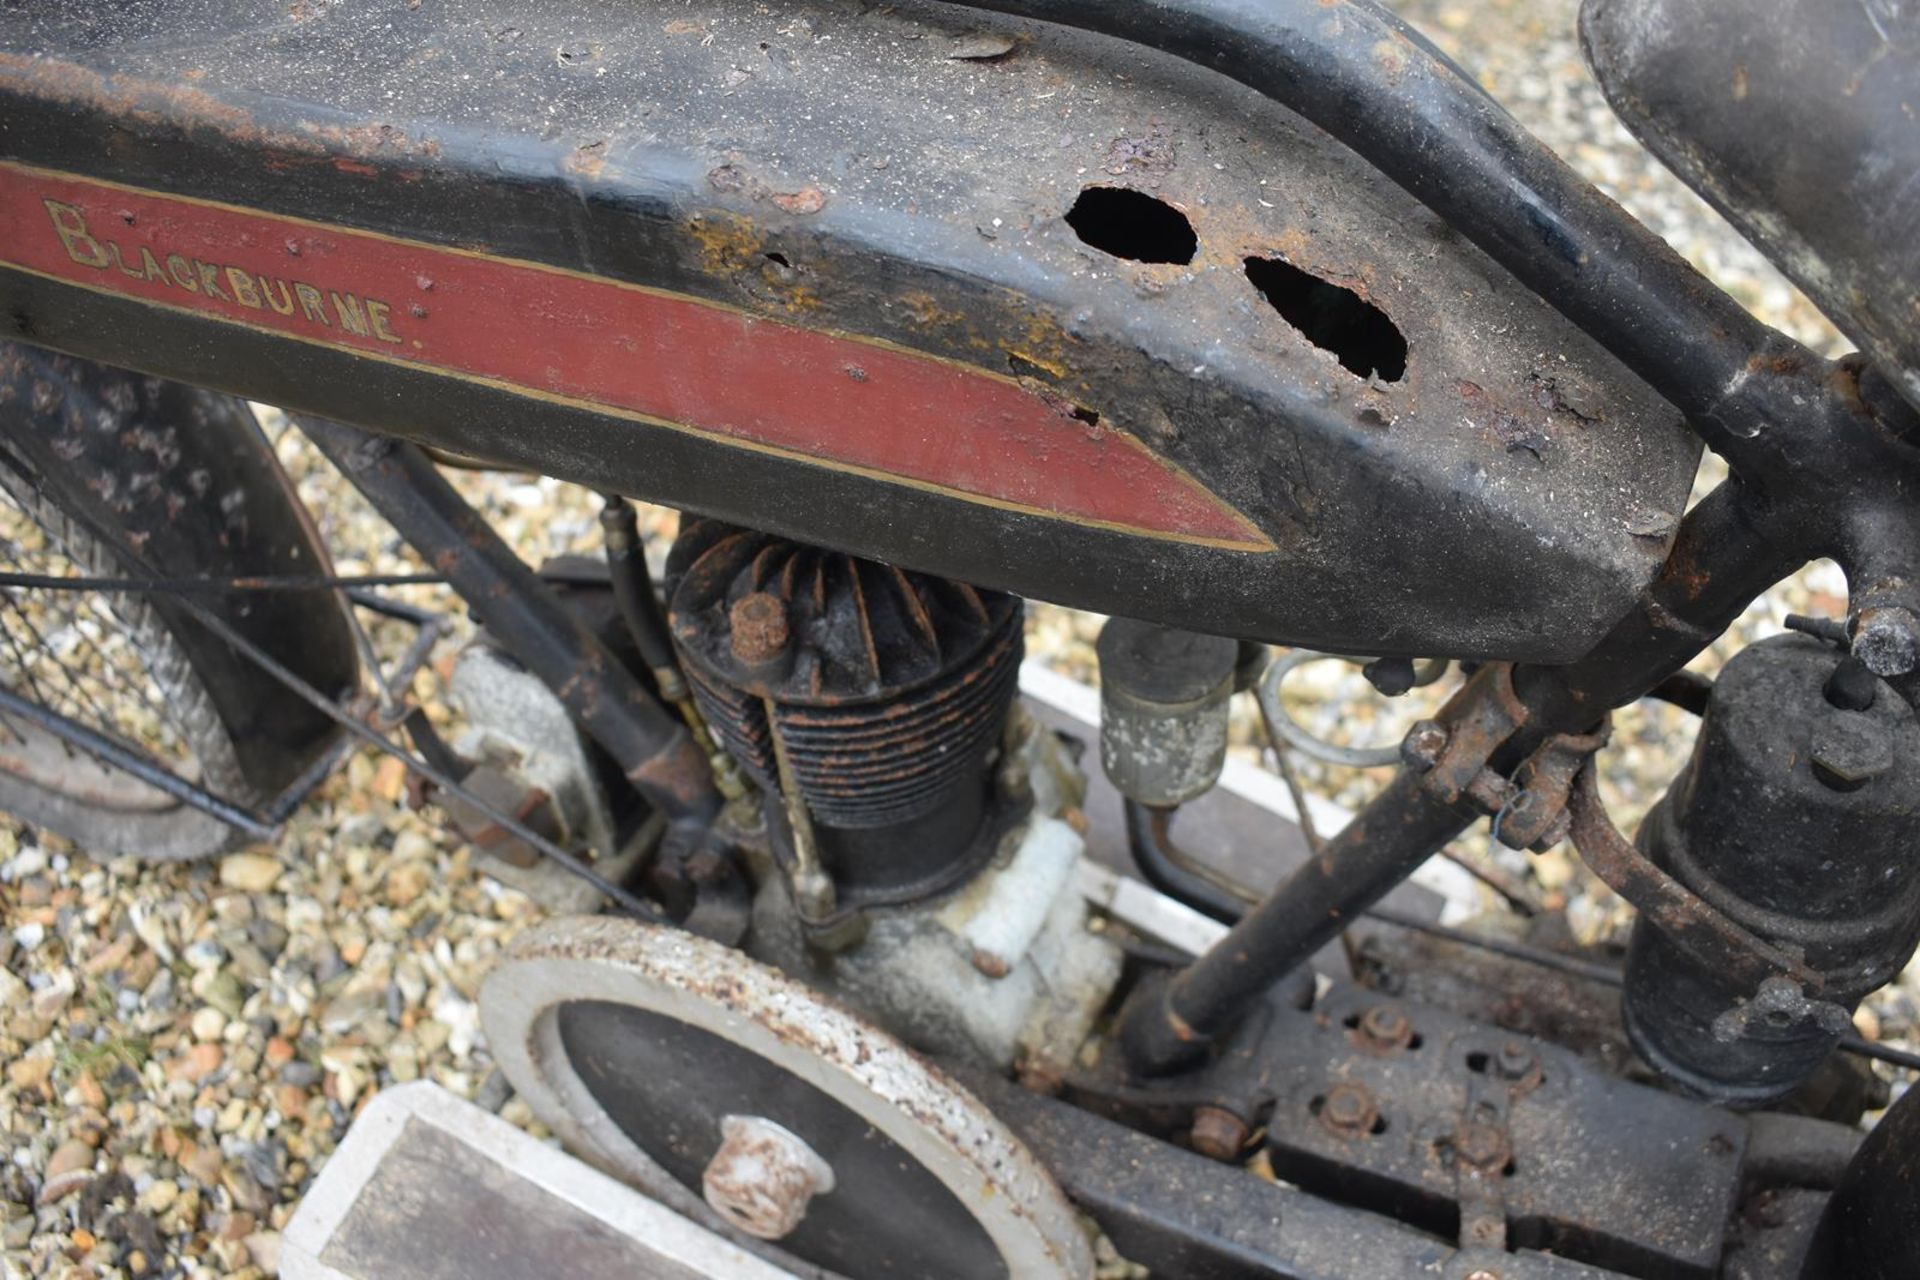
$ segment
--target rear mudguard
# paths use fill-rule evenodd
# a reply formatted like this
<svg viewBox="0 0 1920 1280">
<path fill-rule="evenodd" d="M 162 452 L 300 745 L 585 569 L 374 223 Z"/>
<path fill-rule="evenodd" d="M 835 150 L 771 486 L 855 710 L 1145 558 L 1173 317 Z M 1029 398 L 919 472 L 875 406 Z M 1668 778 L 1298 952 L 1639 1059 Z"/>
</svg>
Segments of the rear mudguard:
<svg viewBox="0 0 1920 1280">
<path fill-rule="evenodd" d="M 1624 613 L 1664 560 L 1700 450 L 1665 403 L 1400 189 L 1292 113 L 1207 71 L 1110 40 L 923 5 L 521 2 L 159 0 L 129 9 L 25 0 L 0 18 L 0 332 L 989 587 L 1214 632 L 1348 651 L 1563 660 L 1581 655 Z M 1407 50 L 1380 49 L 1383 77 Z"/>
<path fill-rule="evenodd" d="M 11 465 L 104 544 L 130 551 L 129 573 L 139 568 L 166 577 L 234 577 L 329 573 L 328 555 L 246 403 L 228 396 L 14 344 L 0 343 L 0 465 Z M 336 738 L 337 726 L 195 621 L 176 598 L 157 594 L 152 605 L 184 645 L 235 745 L 244 777 L 260 799 L 279 795 Z M 193 598 L 323 691 L 342 696 L 356 687 L 357 653 L 340 597 L 331 589 L 197 595 Z"/>
</svg>

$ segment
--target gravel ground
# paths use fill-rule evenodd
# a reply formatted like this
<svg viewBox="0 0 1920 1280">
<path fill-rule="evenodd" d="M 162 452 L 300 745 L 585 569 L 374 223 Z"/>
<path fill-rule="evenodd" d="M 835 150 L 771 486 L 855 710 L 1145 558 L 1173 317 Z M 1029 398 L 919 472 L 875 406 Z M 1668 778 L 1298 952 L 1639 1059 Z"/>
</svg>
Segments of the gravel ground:
<svg viewBox="0 0 1920 1280">
<path fill-rule="evenodd" d="M 188 868 L 90 862 L 56 838 L 0 821 L 0 1253 L 8 1275 L 255 1276 L 274 1272 L 281 1227 L 359 1106 L 388 1084 L 426 1078 L 529 1124 L 493 1073 L 475 1021 L 474 987 L 503 942 L 541 914 L 536 903 L 474 872 L 466 850 L 406 804 L 397 768 L 359 754 L 292 820 L 283 844 Z M 1572 35 L 1575 0 L 1404 0 L 1398 6 L 1554 147 L 1762 316 L 1822 350 L 1839 351 L 1838 338 L 1806 301 L 1637 146 L 1610 115 L 1584 68 Z M 549 481 L 464 475 L 459 482 L 529 559 L 596 546 L 591 495 Z M 1348 666 L 1316 663 L 1288 684 L 1288 705 L 1300 720 L 1337 740 L 1390 740 L 1440 697 L 1451 682 L 1388 705 Z M 278 444 L 347 574 L 415 568 L 394 538 L 294 435 Z M 1677 711 L 1643 707 L 1622 714 L 1604 783 L 1623 825 L 1634 823 L 1685 757 L 1693 725 Z M 1469 856 L 1492 857 L 1567 909 L 1583 939 L 1613 937 L 1627 914 L 1564 850 L 1533 858 L 1487 849 L 1484 840 L 1462 842 Z M 1819 565 L 1769 594 L 1697 666 L 1709 671 L 1740 645 L 1778 630 L 1787 611 L 1839 614 L 1845 586 L 1833 565 Z M 1067 672 L 1088 679 L 1099 618 L 1041 605 L 1032 610 L 1030 649 Z M 1912 1039 L 1919 972 L 1862 1012 L 1868 1036 Z M 1380 775 L 1302 765 L 1308 784 L 1351 805 L 1362 801 Z M 1258 759 L 1254 723 L 1235 722 L 1236 750 Z M 672 533 L 671 512 L 646 513 L 655 542 Z M 424 672 L 416 692 L 431 701 L 444 668 Z M 445 608 L 446 597 L 428 587 L 403 594 Z M 376 632 L 386 651 L 405 643 L 401 628 Z"/>
</svg>

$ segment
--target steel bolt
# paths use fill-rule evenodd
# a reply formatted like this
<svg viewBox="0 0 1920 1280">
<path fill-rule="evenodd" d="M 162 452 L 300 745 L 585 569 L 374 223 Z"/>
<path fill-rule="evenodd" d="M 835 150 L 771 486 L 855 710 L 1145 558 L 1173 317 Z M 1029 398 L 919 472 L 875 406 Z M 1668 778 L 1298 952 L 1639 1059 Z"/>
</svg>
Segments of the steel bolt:
<svg viewBox="0 0 1920 1280">
<path fill-rule="evenodd" d="M 1509 1080 L 1521 1080 L 1536 1067 L 1536 1058 L 1526 1045 L 1516 1040 L 1510 1040 L 1501 1046 L 1496 1059 L 1496 1066 L 1500 1075 Z"/>
<path fill-rule="evenodd" d="M 1373 1046 L 1385 1050 L 1404 1048 L 1411 1042 L 1412 1026 L 1404 1012 L 1390 1005 L 1379 1005 L 1368 1009 L 1360 1021 L 1359 1029 Z"/>
<path fill-rule="evenodd" d="M 1324 1125 L 1338 1136 L 1351 1137 L 1363 1135 L 1371 1131 L 1378 1117 L 1378 1107 L 1369 1091 L 1362 1084 L 1342 1083 L 1333 1087 L 1324 1097 L 1318 1117 Z"/>
<path fill-rule="evenodd" d="M 797 1135 L 771 1120 L 755 1116 L 727 1115 L 721 1119 L 722 1141 L 703 1172 L 702 1189 L 705 1201 L 732 1225 L 760 1239 L 779 1240 L 790 1234 L 804 1220 L 811 1198 L 834 1189 L 835 1179 L 831 1166 Z"/>
<path fill-rule="evenodd" d="M 1430 771 L 1436 766 L 1449 741 L 1450 734 L 1445 726 L 1434 720 L 1422 720 L 1413 726 L 1401 745 L 1401 757 L 1406 766 L 1421 772 Z"/>
<path fill-rule="evenodd" d="M 1190 1137 L 1191 1146 L 1196 1152 L 1218 1161 L 1233 1161 L 1245 1147 L 1250 1132 L 1248 1125 L 1237 1115 L 1222 1107 L 1208 1105 L 1197 1108 L 1193 1115 Z"/>
<path fill-rule="evenodd" d="M 746 665 L 758 665 L 772 661 L 786 649 L 790 636 L 786 607 L 781 600 L 768 592 L 753 592 L 742 597 L 731 606 L 729 613 L 732 655 Z"/>
</svg>

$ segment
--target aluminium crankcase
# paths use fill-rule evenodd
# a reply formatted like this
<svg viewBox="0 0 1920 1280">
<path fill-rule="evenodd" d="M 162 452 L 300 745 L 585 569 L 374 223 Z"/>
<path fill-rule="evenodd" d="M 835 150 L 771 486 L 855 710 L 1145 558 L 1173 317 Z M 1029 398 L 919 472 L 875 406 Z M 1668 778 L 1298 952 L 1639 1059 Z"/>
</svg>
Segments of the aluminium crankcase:
<svg viewBox="0 0 1920 1280">
<path fill-rule="evenodd" d="M 1211 72 L 1117 41 L 925 3 L 679 3 L 152 0 L 124 7 L 27 0 L 0 11 L 0 332 L 978 585 L 1198 630 L 1352 652 L 1563 660 L 1581 655 L 1624 613 L 1667 555 L 1699 454 L 1674 410 L 1416 201 L 1296 115 Z M 1387 78 L 1409 52 L 1390 40 L 1377 53 Z"/>
</svg>

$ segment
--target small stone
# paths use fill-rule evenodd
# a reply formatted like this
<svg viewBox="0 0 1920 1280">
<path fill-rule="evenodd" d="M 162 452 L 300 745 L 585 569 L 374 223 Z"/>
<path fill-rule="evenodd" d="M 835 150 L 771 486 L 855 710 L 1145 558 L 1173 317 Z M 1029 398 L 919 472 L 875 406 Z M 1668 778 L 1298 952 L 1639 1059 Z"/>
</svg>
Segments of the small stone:
<svg viewBox="0 0 1920 1280">
<path fill-rule="evenodd" d="M 319 1083 L 322 1078 L 322 1071 L 311 1063 L 297 1059 L 286 1064 L 281 1070 L 280 1075 L 283 1082 L 306 1088 L 310 1088 Z"/>
<path fill-rule="evenodd" d="M 155 1216 L 162 1214 L 174 1204 L 179 1195 L 180 1189 L 178 1183 L 170 1179 L 162 1178 L 153 1182 L 138 1198 L 138 1207 L 149 1214 Z"/>
<path fill-rule="evenodd" d="M 206 1003 L 221 1012 L 230 1020 L 240 1017 L 245 1004 L 246 994 L 242 983 L 230 969 L 222 968 L 207 982 L 201 994 Z"/>
<path fill-rule="evenodd" d="M 73 1092 L 83 1105 L 96 1109 L 104 1109 L 107 1100 L 104 1090 L 89 1071 L 82 1071 L 74 1081 Z"/>
<path fill-rule="evenodd" d="M 22 1058 L 8 1064 L 6 1072 L 8 1083 L 17 1090 L 24 1092 L 34 1091 L 44 1093 L 54 1065 L 53 1059 L 49 1054 Z"/>
<path fill-rule="evenodd" d="M 91 1180 L 95 1150 L 79 1140 L 69 1139 L 58 1147 L 48 1161 L 45 1178 L 39 1194 L 38 1202 L 43 1205 L 52 1203 L 77 1190 Z"/>
<path fill-rule="evenodd" d="M 395 866 L 386 874 L 384 887 L 386 900 L 395 908 L 403 908 L 410 905 L 424 893 L 431 883 L 431 874 L 427 866 L 419 862 L 407 862 Z"/>
<path fill-rule="evenodd" d="M 17 1007 L 28 1001 L 28 989 L 25 983 L 5 967 L 0 966 L 0 1009 Z"/>
<path fill-rule="evenodd" d="M 331 1001 L 319 1019 L 322 1030 L 331 1035 L 344 1035 L 362 1026 L 373 1018 L 384 1016 L 384 1005 L 379 992 L 362 990 L 344 994 Z"/>
<path fill-rule="evenodd" d="M 274 1100 L 277 1108 L 284 1117 L 293 1118 L 304 1114 L 309 1098 L 308 1092 L 299 1086 L 284 1083 L 277 1086 L 274 1093 Z"/>
<path fill-rule="evenodd" d="M 267 1041 L 263 1056 L 265 1062 L 271 1067 L 277 1070 L 283 1067 L 293 1060 L 295 1053 L 293 1044 L 281 1036 L 274 1036 Z"/>
<path fill-rule="evenodd" d="M 30 1003 L 33 1016 L 44 1021 L 53 1021 L 65 1010 L 75 991 L 74 979 L 70 973 L 65 973 L 44 989 L 34 994 Z"/>
<path fill-rule="evenodd" d="M 502 1071 L 495 1067 L 484 1079 L 474 1097 L 475 1104 L 488 1111 L 498 1113 L 512 1096 L 512 1087 Z"/>
<path fill-rule="evenodd" d="M 212 1187 L 218 1183 L 222 1167 L 221 1154 L 217 1147 L 196 1147 L 191 1153 L 184 1153 L 181 1163 L 184 1171 L 201 1187 Z"/>
<path fill-rule="evenodd" d="M 190 1029 L 193 1036 L 197 1041 L 208 1042 L 218 1040 L 225 1030 L 228 1020 L 227 1015 L 217 1008 L 209 1006 L 196 1010 L 190 1021 Z"/>
<path fill-rule="evenodd" d="M 219 1068 L 224 1059 L 224 1051 L 218 1043 L 195 1043 L 182 1058 L 176 1060 L 170 1072 L 173 1077 L 193 1083 L 198 1083 Z"/>
<path fill-rule="evenodd" d="M 285 868 L 277 858 L 268 855 L 248 853 L 236 853 L 223 858 L 220 865 L 220 880 L 223 886 L 245 892 L 264 892 L 270 890 L 278 880 Z"/>
<path fill-rule="evenodd" d="M 277 1274 L 280 1269 L 281 1241 L 280 1233 L 275 1231 L 256 1231 L 244 1237 L 243 1242 L 253 1262 L 269 1275 Z"/>
</svg>

